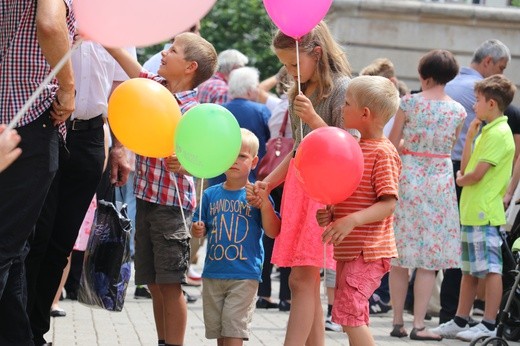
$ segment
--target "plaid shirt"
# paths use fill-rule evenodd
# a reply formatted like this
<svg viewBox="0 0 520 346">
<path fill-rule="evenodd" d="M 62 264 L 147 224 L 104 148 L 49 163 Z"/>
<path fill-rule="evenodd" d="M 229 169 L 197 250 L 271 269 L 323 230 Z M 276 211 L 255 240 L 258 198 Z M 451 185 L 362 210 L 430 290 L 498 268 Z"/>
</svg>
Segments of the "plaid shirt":
<svg viewBox="0 0 520 346">
<path fill-rule="evenodd" d="M 36 0 L 17 0 L 15 1 L 0 1 L 0 123 L 9 123 L 51 71 L 50 67 L 41 50 L 36 34 Z M 24 126 L 35 120 L 46 110 L 51 106 L 58 88 L 57 80 L 55 78 L 43 91 L 19 122 L 17 126 Z M 75 31 L 75 19 L 72 9 L 72 0 L 64 0 L 67 7 L 67 16 L 66 21 L 71 41 Z"/>
<path fill-rule="evenodd" d="M 197 91 L 197 97 L 199 103 L 212 103 L 221 105 L 228 101 L 228 85 L 221 73 L 218 72 L 209 79 L 203 83 L 198 86 Z"/>
<path fill-rule="evenodd" d="M 152 158 L 136 155 L 136 163 L 135 170 L 136 178 L 134 184 L 134 192 L 136 197 L 146 201 L 163 205 L 180 206 L 177 196 L 174 179 L 176 179 L 182 201 L 182 207 L 189 211 L 193 211 L 196 206 L 195 192 L 193 180 L 192 176 L 181 175 L 177 175 L 167 170 L 164 159 Z M 196 90 L 190 90 L 185 92 L 175 93 L 174 95 L 178 103 L 183 114 L 188 110 L 198 104 L 196 98 Z M 165 79 L 155 74 L 150 73 L 146 70 L 142 70 L 139 77 L 151 79 L 165 85 L 166 83 Z"/>
</svg>

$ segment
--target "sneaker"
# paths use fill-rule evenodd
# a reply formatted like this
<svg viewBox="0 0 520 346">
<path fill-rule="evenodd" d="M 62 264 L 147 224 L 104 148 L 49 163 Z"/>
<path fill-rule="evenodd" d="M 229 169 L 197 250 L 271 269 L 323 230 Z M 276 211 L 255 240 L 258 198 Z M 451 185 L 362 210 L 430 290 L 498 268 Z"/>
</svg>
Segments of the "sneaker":
<svg viewBox="0 0 520 346">
<path fill-rule="evenodd" d="M 472 341 L 476 339 L 483 338 L 493 337 L 496 336 L 496 328 L 492 331 L 487 328 L 484 324 L 480 323 L 479 324 L 464 331 L 462 331 L 456 334 L 456 338 L 460 340 L 467 341 Z"/>
<path fill-rule="evenodd" d="M 342 326 L 333 322 L 332 323 L 331 316 L 328 316 L 325 321 L 325 330 L 327 331 L 342 332 L 343 330 Z"/>
<path fill-rule="evenodd" d="M 195 281 L 203 279 L 202 278 L 200 273 L 199 273 L 190 265 L 188 270 L 187 277 L 191 279 L 191 280 L 195 280 Z"/>
<path fill-rule="evenodd" d="M 435 334 L 440 335 L 445 338 L 453 338 L 457 337 L 458 333 L 465 331 L 470 329 L 468 325 L 467 325 L 463 327 L 459 327 L 453 320 L 448 321 L 448 322 L 441 324 L 437 327 L 429 330 Z"/>
<path fill-rule="evenodd" d="M 385 313 L 392 309 L 392 307 L 388 304 L 384 303 L 377 295 L 372 295 L 369 299 L 369 306 L 370 314 L 380 314 Z"/>
<path fill-rule="evenodd" d="M 194 303 L 196 302 L 198 298 L 192 295 L 191 295 L 184 290 L 183 289 L 183 294 L 186 300 L 186 302 L 192 304 L 190 303 Z"/>
<path fill-rule="evenodd" d="M 136 286 L 136 288 L 134 294 L 134 299 L 150 299 L 152 298 L 150 293 L 147 287 L 145 286 Z"/>
</svg>

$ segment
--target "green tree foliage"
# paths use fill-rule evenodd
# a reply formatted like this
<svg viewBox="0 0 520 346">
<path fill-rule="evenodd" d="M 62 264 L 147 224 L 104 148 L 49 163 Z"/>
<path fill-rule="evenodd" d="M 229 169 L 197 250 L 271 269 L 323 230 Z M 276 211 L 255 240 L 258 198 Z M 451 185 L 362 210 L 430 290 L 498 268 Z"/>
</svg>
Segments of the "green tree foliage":
<svg viewBox="0 0 520 346">
<path fill-rule="evenodd" d="M 273 34 L 276 28 L 268 16 L 261 0 L 218 0 L 213 8 L 202 22 L 201 35 L 215 46 L 217 52 L 232 48 L 239 50 L 251 59 L 249 65 L 258 68 L 263 79 L 276 73 L 281 65 L 272 51 L 270 47 Z"/>
<path fill-rule="evenodd" d="M 263 79 L 275 74 L 281 65 L 270 47 L 272 37 L 276 28 L 268 16 L 261 0 L 218 0 L 215 5 L 201 23 L 201 35 L 213 44 L 218 53 L 224 50 L 234 48 L 245 54 L 249 59 L 249 65 L 258 68 Z M 157 52 L 163 49 L 163 44 L 138 49 L 138 60 L 142 63 Z"/>
</svg>

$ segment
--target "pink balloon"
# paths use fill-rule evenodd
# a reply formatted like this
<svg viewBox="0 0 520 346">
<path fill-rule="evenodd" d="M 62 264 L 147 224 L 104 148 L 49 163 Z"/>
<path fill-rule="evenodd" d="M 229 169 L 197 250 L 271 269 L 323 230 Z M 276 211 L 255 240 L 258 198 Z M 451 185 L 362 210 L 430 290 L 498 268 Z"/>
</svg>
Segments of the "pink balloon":
<svg viewBox="0 0 520 346">
<path fill-rule="evenodd" d="M 332 0 L 263 0 L 264 6 L 268 14 L 277 27 L 285 34 L 296 39 L 297 39 L 310 32 L 326 15 L 332 3 Z"/>
<path fill-rule="evenodd" d="M 343 129 L 332 127 L 321 127 L 308 134 L 302 141 L 298 148 L 295 158 L 295 166 L 298 179 L 302 182 L 304 191 L 314 200 L 327 205 L 335 204 L 344 201 L 356 190 L 362 178 L 364 167 L 363 154 L 359 145 L 355 138 Z"/>
<path fill-rule="evenodd" d="M 164 41 L 183 31 L 188 29 L 204 16 L 213 6 L 216 0 L 198 0 L 192 1 L 178 0 L 74 0 L 73 6 L 78 25 L 79 31 L 86 39 L 95 41 L 110 47 L 145 46 Z"/>
</svg>

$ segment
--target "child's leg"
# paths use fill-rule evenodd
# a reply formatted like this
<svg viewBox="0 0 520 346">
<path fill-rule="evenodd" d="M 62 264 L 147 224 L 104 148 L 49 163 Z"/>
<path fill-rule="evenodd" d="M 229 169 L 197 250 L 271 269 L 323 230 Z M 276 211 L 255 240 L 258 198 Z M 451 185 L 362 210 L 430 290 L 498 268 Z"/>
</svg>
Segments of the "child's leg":
<svg viewBox="0 0 520 346">
<path fill-rule="evenodd" d="M 459 303 L 457 309 L 456 316 L 465 318 L 469 316 L 476 294 L 478 283 L 478 278 L 468 274 L 463 274 L 461 281 L 461 284 L 459 298 Z"/>
<path fill-rule="evenodd" d="M 187 321 L 187 310 L 186 301 L 182 293 L 181 284 L 174 283 L 176 284 L 158 284 L 148 285 L 151 292 L 154 308 L 154 315 L 158 331 L 159 339 L 163 339 L 167 344 L 178 345 L 182 345 L 184 341 L 184 337 Z M 160 314 L 162 312 L 162 321 L 164 339 L 159 333 L 159 329 L 161 317 Z M 157 306 L 157 315 L 156 312 L 156 298 L 159 294 L 162 306 Z"/>
<path fill-rule="evenodd" d="M 299 346 L 307 344 L 319 346 L 324 344 L 324 327 L 323 316 L 319 294 L 320 282 L 319 267 L 304 266 L 306 267 L 292 267 L 289 279 L 289 283 L 291 290 L 291 307 L 284 346 L 290 346 L 292 345 Z M 314 320 L 321 320 L 321 327 L 319 332 L 314 324 L 320 322 Z M 308 339 L 311 335 L 311 328 L 313 331 L 313 338 L 312 342 Z"/>
<path fill-rule="evenodd" d="M 393 314 L 393 325 L 403 325 L 404 323 L 403 317 L 405 301 L 408 288 L 409 277 L 409 273 L 407 268 L 392 266 L 389 276 L 389 280 L 390 292 Z"/>
<path fill-rule="evenodd" d="M 355 327 L 343 326 L 344 331 L 347 333 L 349 340 L 349 346 L 370 346 L 375 345 L 375 342 L 368 326 L 364 325 L 364 326 Z"/>
<path fill-rule="evenodd" d="M 153 310 L 156 329 L 157 331 L 158 340 L 165 340 L 165 334 L 164 315 L 162 294 L 157 284 L 147 284 L 148 288 L 152 297 Z"/>
<path fill-rule="evenodd" d="M 487 321 L 495 321 L 497 313 L 499 309 L 502 297 L 502 275 L 495 273 L 487 273 L 485 280 L 485 290 L 486 294 L 485 297 L 485 307 L 483 319 Z"/>
</svg>

